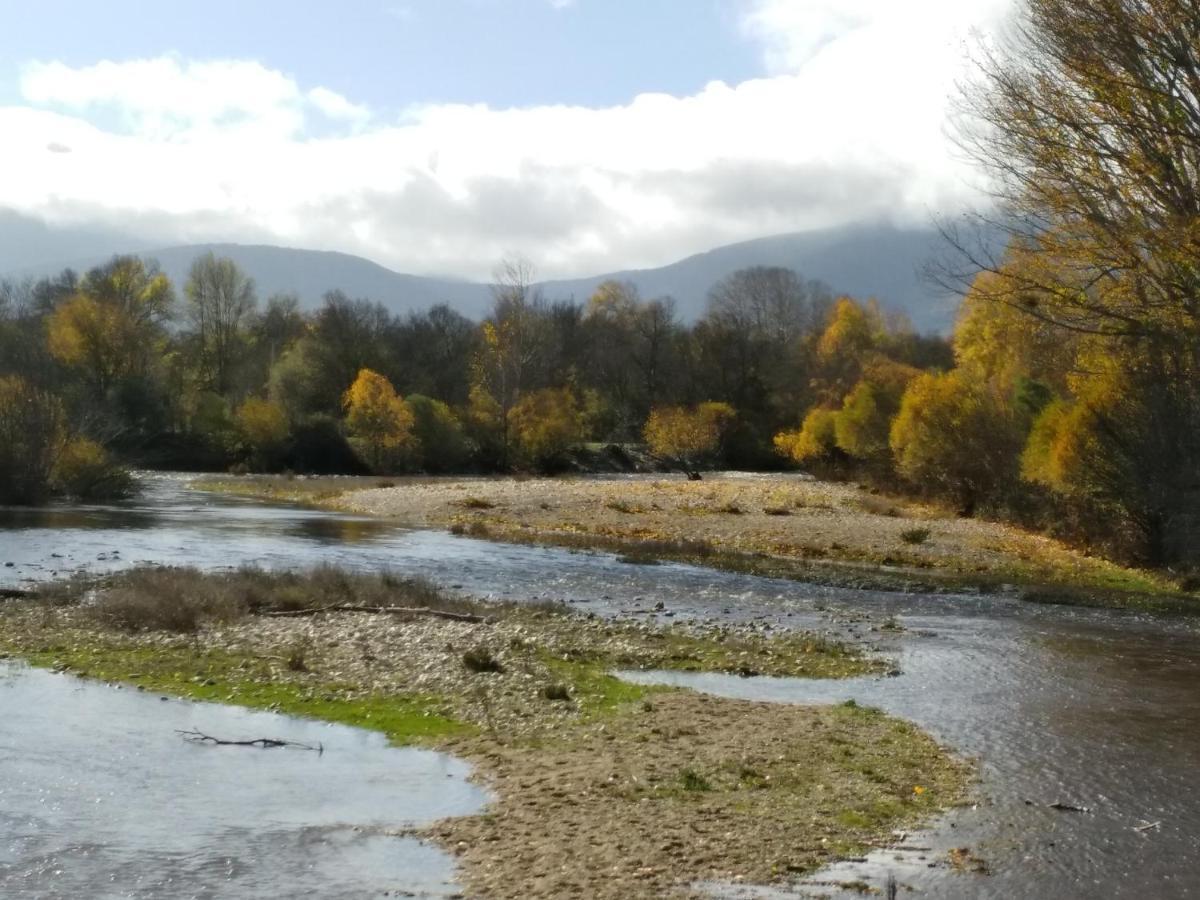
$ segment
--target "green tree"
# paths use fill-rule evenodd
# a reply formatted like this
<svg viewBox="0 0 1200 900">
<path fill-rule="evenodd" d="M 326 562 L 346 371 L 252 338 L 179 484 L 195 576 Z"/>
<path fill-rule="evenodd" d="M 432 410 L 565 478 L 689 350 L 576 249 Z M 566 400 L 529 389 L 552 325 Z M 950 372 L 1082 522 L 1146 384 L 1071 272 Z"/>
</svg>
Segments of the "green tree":
<svg viewBox="0 0 1200 900">
<path fill-rule="evenodd" d="M 184 290 L 187 301 L 187 315 L 193 326 L 198 347 L 198 372 L 202 387 L 224 396 L 230 396 L 234 386 L 234 376 L 248 349 L 246 327 L 257 305 L 254 282 L 245 276 L 231 259 L 217 257 L 211 251 L 197 258 L 192 264 Z"/>
</svg>

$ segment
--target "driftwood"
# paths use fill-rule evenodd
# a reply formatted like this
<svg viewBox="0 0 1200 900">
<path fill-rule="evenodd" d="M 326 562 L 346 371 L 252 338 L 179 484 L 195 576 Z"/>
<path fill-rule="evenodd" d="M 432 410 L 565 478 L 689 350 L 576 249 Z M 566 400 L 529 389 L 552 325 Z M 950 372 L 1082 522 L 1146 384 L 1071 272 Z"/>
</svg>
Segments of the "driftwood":
<svg viewBox="0 0 1200 900">
<path fill-rule="evenodd" d="M 214 737 L 198 731 L 191 731 L 177 730 L 178 734 L 182 736 L 187 742 L 217 746 L 255 747 L 262 749 L 280 748 L 287 747 L 314 752 L 323 755 L 323 743 L 315 746 L 278 739 L 262 738 L 251 740 L 227 740 Z"/>
<path fill-rule="evenodd" d="M 476 614 L 458 613 L 424 607 L 376 607 L 341 604 L 332 604 L 326 606 L 307 609 L 263 612 L 259 614 L 267 617 L 288 618 L 306 617 L 328 612 L 356 612 L 360 613 L 423 616 L 476 624 L 488 623 L 488 618 Z"/>
<path fill-rule="evenodd" d="M 1081 807 L 1059 801 L 1045 804 L 1044 807 L 1058 811 L 1076 813 L 1089 813 L 1093 810 L 1088 807 Z M 1032 800 L 1027 799 L 1023 802 L 1028 806 L 1034 806 L 1041 805 Z"/>
<path fill-rule="evenodd" d="M 1134 832 L 1145 833 L 1152 830 L 1160 830 L 1162 823 L 1161 819 L 1160 821 L 1150 822 L 1145 822 L 1142 825 L 1133 827 Z"/>
</svg>

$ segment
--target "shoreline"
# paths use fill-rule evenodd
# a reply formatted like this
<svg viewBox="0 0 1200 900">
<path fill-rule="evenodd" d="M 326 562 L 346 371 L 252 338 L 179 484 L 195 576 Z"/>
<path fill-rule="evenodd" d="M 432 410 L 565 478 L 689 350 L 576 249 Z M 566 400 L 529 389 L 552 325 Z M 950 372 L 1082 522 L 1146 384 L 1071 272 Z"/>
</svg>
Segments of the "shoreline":
<svg viewBox="0 0 1200 900">
<path fill-rule="evenodd" d="M 935 506 L 876 494 L 859 487 L 776 475 L 720 473 L 697 483 L 651 475 L 632 479 L 591 478 L 437 477 L 378 478 L 254 476 L 201 477 L 191 483 L 196 489 L 281 502 L 296 503 L 392 520 L 404 525 L 445 530 L 480 539 L 617 553 L 633 563 L 669 560 L 748 574 L 850 589 L 934 593 L 1006 593 L 1030 602 L 1189 615 L 1200 615 L 1200 598 L 1185 592 L 1163 574 L 1124 567 L 1013 526 L 955 516 Z"/>
<path fill-rule="evenodd" d="M 915 727 L 853 703 L 829 708 L 720 699 L 685 690 L 634 685 L 607 674 L 614 667 L 735 671 L 744 666 L 768 674 L 836 677 L 879 673 L 885 663 L 801 633 L 766 635 L 732 626 L 709 628 L 620 623 L 550 610 L 469 602 L 482 621 L 300 609 L 295 617 L 263 609 L 228 620 L 207 622 L 188 634 L 118 628 L 102 617 L 106 601 L 142 576 L 136 573 L 107 580 L 99 609 L 71 602 L 61 584 L 40 598 L 0 604 L 0 650 L 31 664 L 189 698 L 264 708 L 383 731 L 397 744 L 419 744 L 467 758 L 496 799 L 481 815 L 441 821 L 419 833 L 459 857 L 467 896 L 549 898 L 575 893 L 604 898 L 696 895 L 695 884 L 716 880 L 784 884 L 833 860 L 894 843 L 893 829 L 915 827 L 965 799 L 971 768 Z M 245 576 L 175 573 L 154 575 L 175 578 L 178 597 L 214 585 L 246 591 Z M 256 589 L 292 599 L 303 577 L 259 575 Z M 496 664 L 476 672 L 463 666 L 467 651 L 477 651 Z M 365 575 L 348 589 L 373 591 Z"/>
</svg>

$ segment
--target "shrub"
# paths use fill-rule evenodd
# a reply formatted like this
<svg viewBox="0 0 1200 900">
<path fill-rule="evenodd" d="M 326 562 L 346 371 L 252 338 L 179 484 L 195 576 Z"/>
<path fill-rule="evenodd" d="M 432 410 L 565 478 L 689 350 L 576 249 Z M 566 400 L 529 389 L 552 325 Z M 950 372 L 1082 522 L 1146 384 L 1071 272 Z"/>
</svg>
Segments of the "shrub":
<svg viewBox="0 0 1200 900">
<path fill-rule="evenodd" d="M 505 671 L 501 662 L 487 648 L 475 648 L 464 653 L 462 658 L 463 664 L 468 670 L 477 673 L 501 673 Z"/>
<path fill-rule="evenodd" d="M 559 683 L 554 683 L 544 687 L 541 693 L 544 699 L 560 702 L 568 702 L 572 699 L 570 689 L 567 685 Z"/>
<path fill-rule="evenodd" d="M 78 499 L 114 499 L 126 497 L 133 493 L 134 485 L 132 477 L 128 471 L 114 462 L 109 453 L 99 443 L 83 438 L 77 438 L 67 443 L 56 462 L 52 478 L 54 485 L 63 492 Z"/>
<path fill-rule="evenodd" d="M 94 614 L 107 625 L 128 631 L 159 631 L 181 633 L 195 633 L 206 623 L 234 621 L 246 613 L 246 605 L 224 580 L 206 578 L 191 569 L 142 569 L 124 575 L 102 593 L 93 608 Z"/>
<path fill-rule="evenodd" d="M 914 528 L 902 531 L 900 535 L 901 539 L 906 543 L 914 545 L 918 545 L 923 544 L 928 541 L 932 533 L 930 529 L 926 528 Z"/>
</svg>

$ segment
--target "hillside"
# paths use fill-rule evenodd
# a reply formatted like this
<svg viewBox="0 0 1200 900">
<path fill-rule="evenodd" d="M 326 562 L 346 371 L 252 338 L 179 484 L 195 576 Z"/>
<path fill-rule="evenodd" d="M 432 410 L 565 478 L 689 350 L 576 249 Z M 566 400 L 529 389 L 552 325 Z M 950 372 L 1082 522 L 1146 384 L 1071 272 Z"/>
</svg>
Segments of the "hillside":
<svg viewBox="0 0 1200 900">
<path fill-rule="evenodd" d="M 836 291 L 861 298 L 876 297 L 887 307 L 906 311 L 919 329 L 942 331 L 951 325 L 957 298 L 945 296 L 919 277 L 919 269 L 937 250 L 937 234 L 931 230 L 905 230 L 881 225 L 782 235 L 725 246 L 658 268 L 606 273 L 584 278 L 548 281 L 539 286 L 548 298 L 585 300 L 602 281 L 613 278 L 634 282 L 645 297 L 674 296 L 682 317 L 690 322 L 703 314 L 709 287 L 733 271 L 755 265 L 789 267 L 809 278 L 825 282 Z M 305 308 L 316 307 L 326 291 L 336 288 L 351 296 L 376 300 L 395 312 L 421 309 L 443 302 L 476 319 L 487 310 L 492 299 L 487 284 L 402 274 L 360 257 L 336 252 L 293 249 L 267 245 L 199 244 L 149 250 L 133 248 L 156 261 L 177 285 L 182 284 L 195 257 L 209 251 L 232 259 L 255 280 L 261 298 L 278 293 L 296 293 Z M 105 253 L 83 257 L 62 256 L 60 261 L 23 268 L 12 274 L 39 277 L 69 267 L 82 271 L 104 260 Z M 44 239 L 38 249 L 44 259 L 47 250 Z"/>
</svg>

